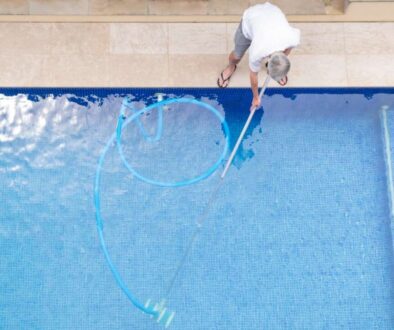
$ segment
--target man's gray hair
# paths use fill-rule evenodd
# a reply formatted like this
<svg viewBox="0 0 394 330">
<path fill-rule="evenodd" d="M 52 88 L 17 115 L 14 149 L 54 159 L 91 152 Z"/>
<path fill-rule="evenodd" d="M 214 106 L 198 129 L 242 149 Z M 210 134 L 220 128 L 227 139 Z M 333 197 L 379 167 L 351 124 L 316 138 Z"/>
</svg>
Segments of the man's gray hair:
<svg viewBox="0 0 394 330">
<path fill-rule="evenodd" d="M 278 81 L 285 77 L 289 71 L 290 69 L 290 62 L 288 58 L 284 53 L 280 52 L 274 52 L 270 57 L 267 68 L 268 69 L 268 73 L 272 79 Z"/>
</svg>

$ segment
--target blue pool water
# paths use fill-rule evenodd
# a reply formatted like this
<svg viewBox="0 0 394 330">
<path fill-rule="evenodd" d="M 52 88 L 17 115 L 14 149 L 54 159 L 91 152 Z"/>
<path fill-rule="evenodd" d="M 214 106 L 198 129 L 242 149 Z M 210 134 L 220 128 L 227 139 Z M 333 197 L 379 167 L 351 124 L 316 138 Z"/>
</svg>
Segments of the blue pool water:
<svg viewBox="0 0 394 330">
<path fill-rule="evenodd" d="M 103 163 L 100 191 L 105 240 L 112 259 L 130 290 L 143 302 L 150 298 L 158 302 L 163 296 L 196 227 L 196 221 L 210 202 L 201 231 L 173 286 L 166 306 L 176 312 L 171 329 L 394 329 L 394 271 L 391 180 L 394 156 L 394 89 L 371 89 L 269 89 L 263 101 L 263 111 L 257 112 L 231 168 L 215 195 L 223 165 L 211 177 L 192 185 L 176 188 L 151 185 L 132 176 L 125 167 L 114 142 Z M 250 89 L 1 89 L 0 95 L 0 329 L 163 329 L 133 306 L 118 286 L 106 263 L 97 232 L 93 199 L 95 173 L 102 150 L 116 128 L 120 107 L 125 96 L 130 97 L 136 110 L 156 102 L 155 93 L 161 91 L 169 97 L 185 97 L 208 103 L 224 116 L 230 130 L 232 147 L 246 120 L 251 99 Z M 137 171 L 155 180 L 177 181 L 198 175 L 212 165 L 223 151 L 225 136 L 221 123 L 209 112 L 196 105 L 173 105 L 163 110 L 163 136 L 156 142 L 146 141 L 136 123 L 129 124 L 121 134 L 124 156 Z M 156 110 L 142 116 L 141 121 L 148 133 L 155 135 L 159 116 Z"/>
</svg>

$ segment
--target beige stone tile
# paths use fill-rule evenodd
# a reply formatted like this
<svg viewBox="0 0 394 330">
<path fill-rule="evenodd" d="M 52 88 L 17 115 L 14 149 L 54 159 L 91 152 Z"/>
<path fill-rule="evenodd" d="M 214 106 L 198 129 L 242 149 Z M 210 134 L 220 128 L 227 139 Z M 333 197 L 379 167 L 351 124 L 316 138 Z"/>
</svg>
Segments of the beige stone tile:
<svg viewBox="0 0 394 330">
<path fill-rule="evenodd" d="M 297 86 L 347 86 L 346 58 L 345 55 L 290 55 L 291 65 L 291 69 L 288 76 L 289 80 L 288 87 Z"/>
<path fill-rule="evenodd" d="M 208 0 L 155 0 L 148 0 L 148 13 L 151 15 L 183 15 L 187 12 L 187 15 L 206 15 L 208 12 Z"/>
<path fill-rule="evenodd" d="M 325 54 L 345 54 L 345 45 L 343 27 L 343 23 L 295 23 L 291 25 L 301 30 L 301 44 L 291 52 L 294 54 L 302 54 L 307 55 L 318 54 L 316 55 Z"/>
<path fill-rule="evenodd" d="M 85 23 L 52 23 L 51 39 L 47 41 L 51 46 L 51 54 L 65 55 L 70 54 L 95 54 L 102 55 L 109 52 L 109 24 L 105 23 L 97 23 L 93 24 Z"/>
<path fill-rule="evenodd" d="M 0 14 L 9 15 L 25 15 L 29 13 L 29 7 L 28 0 L 0 0 Z"/>
<path fill-rule="evenodd" d="M 169 54 L 223 54 L 227 53 L 226 28 L 226 23 L 169 23 Z"/>
<path fill-rule="evenodd" d="M 394 55 L 394 23 L 388 22 L 386 23 L 344 23 L 345 47 L 347 54 L 390 54 Z"/>
<path fill-rule="evenodd" d="M 107 57 L 108 76 L 109 86 L 143 87 L 157 87 L 168 86 L 168 55 L 111 55 Z"/>
<path fill-rule="evenodd" d="M 290 0 L 292 1 L 286 0 L 270 0 L 271 3 L 277 5 L 285 14 L 289 15 L 289 14 L 293 15 L 302 14 L 306 15 L 307 14 L 325 14 L 325 8 L 324 1 L 320 0 Z M 250 0 L 250 5 L 258 4 L 265 2 L 260 0 Z"/>
<path fill-rule="evenodd" d="M 390 2 L 393 0 L 349 0 L 349 2 Z"/>
<path fill-rule="evenodd" d="M 88 0 L 29 0 L 29 10 L 30 14 L 35 15 L 88 15 Z"/>
<path fill-rule="evenodd" d="M 64 54 L 74 54 L 99 53 L 108 52 L 109 48 L 109 41 L 108 24 L 98 23 L 100 24 L 78 23 L 0 23 L 0 39 L 8 46 L 3 48 L 1 53 L 4 55 L 18 55 L 22 53 L 47 55 Z"/>
<path fill-rule="evenodd" d="M 0 55 L 0 70 L 2 73 L 0 76 L 0 86 L 7 87 L 20 87 L 43 86 L 52 86 L 50 78 L 50 69 L 48 66 L 48 57 L 44 55 L 19 54 L 17 57 L 13 56 L 8 56 Z"/>
<path fill-rule="evenodd" d="M 108 85 L 108 70 L 106 58 L 105 56 L 98 56 L 93 54 L 79 55 L 74 55 L 66 56 L 58 55 L 49 57 L 46 64 L 46 71 L 49 72 L 49 79 L 51 86 L 64 87 L 99 87 Z"/>
<path fill-rule="evenodd" d="M 118 27 L 129 23 L 95 24 L 79 23 L 0 23 L 0 38 L 7 47 L 3 47 L 0 57 L 0 86 L 184 86 L 216 86 L 216 79 L 227 63 L 227 55 L 233 48 L 232 38 L 238 23 L 218 24 L 170 24 L 172 29 L 147 27 L 145 23 L 131 28 L 127 27 L 123 30 Z M 344 55 L 339 35 L 341 24 L 315 24 L 303 23 L 296 26 L 302 30 L 304 46 L 291 54 L 292 67 L 289 77 L 289 86 L 390 86 L 394 85 L 394 68 L 391 50 L 390 32 L 394 23 L 346 23 L 349 39 L 351 35 L 358 35 L 366 48 L 359 49 L 359 53 Z M 233 76 L 230 87 L 249 86 L 247 53 Z M 379 54 L 373 54 L 371 47 L 378 47 L 368 37 L 373 38 L 373 34 L 368 34 L 371 29 L 376 34 L 381 34 L 386 46 Z M 133 44 L 134 39 L 139 40 L 142 33 L 157 29 L 153 36 L 162 35 L 157 41 L 154 36 L 147 39 L 154 40 L 153 44 L 146 43 Z M 114 55 L 107 55 L 110 48 Z M 201 53 L 208 48 L 210 53 Z M 168 45 L 166 40 L 173 38 Z M 338 32 L 338 40 L 334 35 Z M 355 44 L 353 51 L 359 46 Z M 171 54 L 167 55 L 167 48 Z"/>
<path fill-rule="evenodd" d="M 347 70 L 349 86 L 394 86 L 394 74 L 393 55 L 346 55 L 347 63 Z"/>
<path fill-rule="evenodd" d="M 222 55 L 169 55 L 169 86 L 180 87 L 182 86 L 187 87 L 199 86 L 204 87 L 213 87 L 217 86 L 216 82 L 220 72 L 224 67 L 227 61 L 226 56 Z"/>
<path fill-rule="evenodd" d="M 234 36 L 237 29 L 239 25 L 239 23 L 227 23 L 226 26 L 227 45 L 227 53 L 230 53 L 233 49 L 234 51 Z"/>
<path fill-rule="evenodd" d="M 348 1 L 342 0 L 326 0 L 325 2 L 324 0 L 326 10 L 326 14 L 331 15 L 343 15 L 345 12 L 346 8 L 348 5 Z"/>
<path fill-rule="evenodd" d="M 3 45 L 7 45 L 6 47 L 2 47 L 1 54 L 4 55 L 10 55 L 15 56 L 15 59 L 24 54 L 34 55 L 40 54 L 45 55 L 51 52 L 52 48 L 50 42 L 52 38 L 53 23 L 0 23 L 0 39 Z"/>
<path fill-rule="evenodd" d="M 208 6 L 208 14 L 211 15 L 238 15 L 241 17 L 245 9 L 249 8 L 249 0 L 210 0 Z"/>
<path fill-rule="evenodd" d="M 147 0 L 89 0 L 89 14 L 94 15 L 143 15 L 147 14 L 148 4 Z"/>
<path fill-rule="evenodd" d="M 385 2 L 381 1 L 367 2 L 353 2 L 347 7 L 346 12 L 344 16 L 346 22 L 352 21 L 353 22 L 393 22 L 394 2 L 390 0 Z"/>
<path fill-rule="evenodd" d="M 167 54 L 168 50 L 168 27 L 167 23 L 112 23 L 110 26 L 110 52 L 113 54 Z"/>
</svg>

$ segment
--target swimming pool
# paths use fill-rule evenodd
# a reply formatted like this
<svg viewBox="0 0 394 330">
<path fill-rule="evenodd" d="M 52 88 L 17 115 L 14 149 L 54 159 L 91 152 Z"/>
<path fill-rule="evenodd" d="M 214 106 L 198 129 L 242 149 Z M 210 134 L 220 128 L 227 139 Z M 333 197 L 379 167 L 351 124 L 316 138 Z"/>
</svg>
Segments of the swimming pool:
<svg viewBox="0 0 394 330">
<path fill-rule="evenodd" d="M 110 144 L 102 169 L 100 191 L 105 240 L 113 261 L 131 291 L 142 300 L 162 298 L 195 229 L 198 217 L 212 199 L 197 240 L 176 279 L 167 304 L 176 314 L 170 327 L 178 329 L 394 329 L 394 266 L 391 213 L 394 136 L 394 88 L 352 89 L 270 89 L 263 100 L 263 111 L 257 112 L 231 168 L 217 193 L 211 198 L 220 180 L 220 169 L 204 180 L 192 185 L 174 188 L 151 185 L 132 176 L 122 162 L 115 143 Z M 116 129 L 120 107 L 126 95 L 136 111 L 157 101 L 156 92 L 165 93 L 164 98 L 181 97 L 194 99 L 210 105 L 224 117 L 229 128 L 231 149 L 247 117 L 251 94 L 249 89 L 1 89 L 0 94 L 0 251 L 0 325 L 5 329 L 160 329 L 153 320 L 132 306 L 115 281 L 106 263 L 97 234 L 93 196 L 97 164 L 104 147 Z M 123 151 L 130 164 L 144 175 L 155 180 L 184 180 L 205 171 L 218 159 L 226 142 L 223 126 L 212 114 L 198 106 L 173 104 L 164 109 L 162 137 L 156 142 L 147 142 L 136 123 L 129 124 L 122 134 Z M 159 113 L 156 109 L 140 118 L 146 131 L 155 136 Z"/>
</svg>

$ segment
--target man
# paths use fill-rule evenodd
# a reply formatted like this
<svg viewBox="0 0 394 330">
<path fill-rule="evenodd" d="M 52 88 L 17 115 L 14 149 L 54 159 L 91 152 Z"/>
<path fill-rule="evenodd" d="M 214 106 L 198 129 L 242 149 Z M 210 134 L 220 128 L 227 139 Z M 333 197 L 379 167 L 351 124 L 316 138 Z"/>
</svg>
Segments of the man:
<svg viewBox="0 0 394 330">
<path fill-rule="evenodd" d="M 235 46 L 233 51 L 229 54 L 229 64 L 223 71 L 217 81 L 218 86 L 222 88 L 227 87 L 233 74 L 236 69 L 238 64 L 249 47 L 249 58 L 250 80 L 253 96 L 252 107 L 260 107 L 260 102 L 258 91 L 258 73 L 264 63 L 271 78 L 283 86 L 288 82 L 287 74 L 290 68 L 290 62 L 287 57 L 292 49 L 300 44 L 300 30 L 291 27 L 282 11 L 276 6 L 268 2 L 262 4 L 257 4 L 245 10 L 243 17 L 235 34 L 234 39 Z"/>
</svg>

